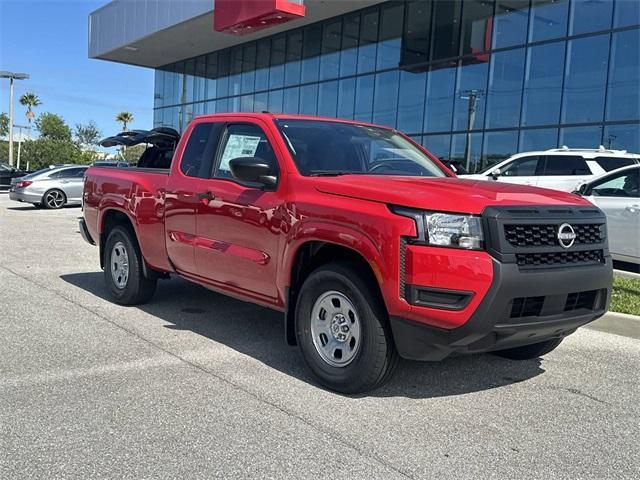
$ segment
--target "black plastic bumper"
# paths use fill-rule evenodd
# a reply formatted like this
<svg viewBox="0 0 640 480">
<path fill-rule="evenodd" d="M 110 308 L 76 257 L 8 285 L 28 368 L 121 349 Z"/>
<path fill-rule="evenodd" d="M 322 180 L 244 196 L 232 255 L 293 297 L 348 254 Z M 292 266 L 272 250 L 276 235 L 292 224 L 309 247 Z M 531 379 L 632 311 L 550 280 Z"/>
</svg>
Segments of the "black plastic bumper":
<svg viewBox="0 0 640 480">
<path fill-rule="evenodd" d="M 390 318 L 395 343 L 400 355 L 406 359 L 429 361 L 440 360 L 453 353 L 472 353 L 485 352 L 541 342 L 553 338 L 562 337 L 574 332 L 577 328 L 602 316 L 608 308 L 612 282 L 612 259 L 607 255 L 604 264 L 524 271 L 514 264 L 503 264 L 494 259 L 494 280 L 491 288 L 468 322 L 458 328 L 449 330 L 432 327 L 397 317 Z M 514 300 L 519 306 L 522 298 L 533 298 L 539 307 L 533 316 L 529 310 L 514 307 Z M 585 307 L 578 299 L 587 297 L 591 303 Z"/>
<path fill-rule="evenodd" d="M 79 221 L 79 230 L 82 237 L 86 242 L 92 245 L 96 245 L 95 241 L 92 238 L 87 228 L 85 221 L 81 218 Z"/>
</svg>

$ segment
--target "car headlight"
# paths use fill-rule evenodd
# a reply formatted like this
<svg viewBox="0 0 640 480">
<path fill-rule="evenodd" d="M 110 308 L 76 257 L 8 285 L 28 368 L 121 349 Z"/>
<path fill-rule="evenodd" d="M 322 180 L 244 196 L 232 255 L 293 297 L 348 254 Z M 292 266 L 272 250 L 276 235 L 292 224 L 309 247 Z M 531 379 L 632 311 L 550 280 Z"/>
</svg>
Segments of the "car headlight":
<svg viewBox="0 0 640 480">
<path fill-rule="evenodd" d="M 437 212 L 423 211 L 405 208 L 391 208 L 394 213 L 415 219 L 417 234 L 416 242 L 437 246 L 467 249 L 483 249 L 484 241 L 481 218 L 477 216 L 471 215 Z"/>
</svg>

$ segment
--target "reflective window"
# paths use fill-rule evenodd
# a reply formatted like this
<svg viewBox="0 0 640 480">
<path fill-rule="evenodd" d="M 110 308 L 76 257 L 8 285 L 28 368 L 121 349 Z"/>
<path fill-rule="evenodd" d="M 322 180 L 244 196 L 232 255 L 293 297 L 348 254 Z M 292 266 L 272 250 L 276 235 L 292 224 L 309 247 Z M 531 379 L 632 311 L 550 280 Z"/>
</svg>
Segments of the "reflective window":
<svg viewBox="0 0 640 480">
<path fill-rule="evenodd" d="M 286 60 L 285 71 L 285 85 L 290 86 L 299 84 L 301 76 L 301 63 L 303 42 L 302 39 L 302 31 L 295 31 L 287 34 Z"/>
<path fill-rule="evenodd" d="M 527 129 L 521 130 L 520 134 L 518 151 L 521 152 L 541 150 L 545 150 L 557 147 L 558 137 L 558 128 L 547 128 L 545 129 Z"/>
<path fill-rule="evenodd" d="M 241 89 L 242 93 L 254 92 L 255 88 L 255 75 L 257 55 L 257 45 L 253 42 L 246 45 L 243 50 L 242 70 L 241 81 Z"/>
<path fill-rule="evenodd" d="M 429 132 L 449 131 L 451 128 L 453 110 L 456 68 L 447 68 L 428 72 L 425 106 L 424 131 Z"/>
<path fill-rule="evenodd" d="M 375 70 L 376 54 L 378 35 L 378 10 L 373 10 L 368 12 L 363 13 L 361 17 L 360 32 L 360 38 L 358 52 L 358 58 L 357 73 L 365 73 Z"/>
<path fill-rule="evenodd" d="M 217 90 L 217 98 L 229 96 L 229 79 L 228 79 L 230 68 L 230 62 L 229 51 L 222 51 L 218 53 L 218 67 Z"/>
<path fill-rule="evenodd" d="M 243 47 L 237 47 L 231 50 L 231 60 L 229 82 L 229 95 L 238 95 L 241 93 L 242 75 L 242 71 Z"/>
<path fill-rule="evenodd" d="M 402 46 L 400 64 L 403 66 L 418 65 L 429 61 L 429 54 L 431 27 L 431 18 L 432 2 L 425 2 L 422 0 L 412 0 L 405 3 L 405 19 L 404 38 L 402 42 Z"/>
<path fill-rule="evenodd" d="M 254 110 L 254 95 L 252 94 L 250 95 L 243 95 L 240 99 L 240 111 L 245 112 L 253 112 Z"/>
<path fill-rule="evenodd" d="M 448 160 L 458 162 L 468 173 L 473 173 L 480 170 L 483 133 L 473 133 L 471 134 L 458 134 L 452 135 L 450 159 Z"/>
<path fill-rule="evenodd" d="M 601 157 L 596 157 L 592 160 L 595 160 L 597 164 L 607 172 L 615 170 L 623 167 L 632 165 L 636 163 L 635 159 L 630 158 L 618 157 L 613 157 L 599 156 Z"/>
<path fill-rule="evenodd" d="M 299 106 L 299 87 L 292 87 L 284 90 L 283 113 L 292 113 L 297 114 Z M 257 109 L 256 109 L 256 111 L 262 111 Z"/>
<path fill-rule="evenodd" d="M 603 120 L 604 106 L 604 100 L 606 88 L 607 64 L 609 49 L 609 35 L 600 35 L 568 41 L 567 56 L 562 107 L 562 121 L 569 123 L 595 122 Z"/>
<path fill-rule="evenodd" d="M 342 21 L 339 19 L 326 23 L 323 28 L 322 45 L 320 64 L 320 80 L 329 79 L 338 77 L 340 64 L 340 52 L 342 32 Z"/>
<path fill-rule="evenodd" d="M 432 60 L 439 60 L 458 56 L 460 29 L 460 21 L 462 6 L 462 2 L 455 0 L 440 0 L 433 3 L 433 19 L 432 46 Z"/>
<path fill-rule="evenodd" d="M 312 115 L 317 115 L 318 91 L 318 84 L 312 84 L 300 87 L 300 105 L 299 110 L 301 114 Z"/>
<path fill-rule="evenodd" d="M 257 41 L 256 67 L 255 78 L 255 89 L 258 91 L 267 89 L 269 85 L 269 71 L 271 47 L 269 38 Z"/>
<path fill-rule="evenodd" d="M 214 157 L 220 132 L 220 124 L 212 123 L 200 123 L 194 127 L 190 135 L 181 160 L 180 167 L 183 174 L 190 177 L 209 178 L 211 170 L 213 157 Z"/>
<path fill-rule="evenodd" d="M 528 48 L 522 105 L 522 125 L 534 125 L 555 124 L 559 122 L 560 105 L 562 94 L 563 70 L 564 65 L 565 43 L 560 42 Z"/>
<path fill-rule="evenodd" d="M 602 126 L 587 126 L 585 127 L 573 127 L 561 128 L 560 131 L 559 145 L 563 145 L 572 148 L 598 148 L 601 143 L 602 135 Z"/>
<path fill-rule="evenodd" d="M 476 54 L 489 50 L 491 46 L 489 43 L 492 33 L 492 21 L 494 6 L 494 2 L 485 0 L 468 0 L 461 2 L 463 7 L 462 12 L 461 55 Z"/>
<path fill-rule="evenodd" d="M 319 23 L 306 28 L 304 31 L 303 42 L 302 74 L 301 78 L 303 83 L 313 82 L 318 80 L 319 76 L 320 56 L 322 40 L 322 27 Z"/>
<path fill-rule="evenodd" d="M 223 141 L 222 152 L 218 160 L 214 176 L 220 178 L 231 178 L 232 176 L 229 164 L 234 158 L 249 157 L 257 157 L 272 167 L 272 174 L 277 174 L 278 167 L 277 160 L 271 146 L 262 129 L 255 125 L 247 124 L 236 124 L 229 126 Z M 241 146 L 240 150 L 237 146 Z"/>
<path fill-rule="evenodd" d="M 425 98 L 425 91 L 426 73 L 414 73 L 406 71 L 400 71 L 400 83 L 397 107 L 397 128 L 404 132 L 415 133 L 422 132 Z"/>
<path fill-rule="evenodd" d="M 379 39 L 377 51 L 377 59 L 376 66 L 378 70 L 397 67 L 400 60 L 400 51 L 403 28 L 404 6 L 401 4 L 381 8 L 380 21 Z"/>
<path fill-rule="evenodd" d="M 502 0 L 496 3 L 496 10 L 493 22 L 493 48 L 500 48 L 523 44 L 526 42 L 527 29 L 529 17 L 529 0 Z"/>
<path fill-rule="evenodd" d="M 195 59 L 194 89 L 194 100 L 197 101 L 205 100 L 206 74 L 206 56 L 200 56 Z"/>
<path fill-rule="evenodd" d="M 561 37 L 566 35 L 567 31 L 569 0 L 532 0 L 532 4 L 530 17 L 529 40 L 532 42 Z"/>
<path fill-rule="evenodd" d="M 515 160 L 509 163 L 502 168 L 501 176 L 510 177 L 518 177 L 539 175 L 541 173 L 543 162 L 543 157 L 537 156 L 527 156 Z"/>
<path fill-rule="evenodd" d="M 217 97 L 217 86 L 218 64 L 218 57 L 217 53 L 213 53 L 206 56 L 206 70 L 205 93 L 205 99 L 213 99 Z"/>
<path fill-rule="evenodd" d="M 356 83 L 356 93 L 354 117 L 357 120 L 368 122 L 372 122 L 373 106 L 374 75 L 371 75 L 358 77 Z"/>
<path fill-rule="evenodd" d="M 640 29 L 635 29 L 612 34 L 612 40 L 609 76 L 608 80 L 607 97 L 606 120 L 628 120 L 640 118 L 640 88 L 638 84 L 640 77 L 640 56 L 639 52 L 640 40 Z"/>
<path fill-rule="evenodd" d="M 451 135 L 448 134 L 444 135 L 424 135 L 422 141 L 422 145 L 431 153 L 440 159 L 445 160 L 449 158 L 451 139 Z"/>
<path fill-rule="evenodd" d="M 269 88 L 275 88 L 282 87 L 284 83 L 284 64 L 285 58 L 286 38 L 283 34 L 272 38 L 271 43 L 271 56 L 269 80 Z"/>
<path fill-rule="evenodd" d="M 255 94 L 254 99 L 254 111 L 257 112 L 268 111 L 268 94 L 269 93 L 265 92 Z M 286 113 L 291 113 L 290 111 Z"/>
<path fill-rule="evenodd" d="M 484 137 L 481 169 L 500 162 L 518 152 L 518 131 L 508 131 L 506 132 L 487 132 Z"/>
<path fill-rule="evenodd" d="M 190 59 L 185 62 L 184 79 L 184 96 L 182 102 L 192 102 L 194 98 L 194 87 L 195 65 L 195 59 Z"/>
<path fill-rule="evenodd" d="M 340 76 L 346 76 L 355 74 L 356 72 L 358 53 L 358 49 L 360 30 L 360 14 L 353 14 L 345 16 L 343 19 L 341 52 L 340 63 Z"/>
<path fill-rule="evenodd" d="M 397 70 L 376 74 L 375 84 L 373 123 L 391 127 L 395 127 L 396 123 L 398 102 L 398 96 L 399 74 Z"/>
<path fill-rule="evenodd" d="M 337 116 L 340 118 L 353 119 L 354 113 L 355 98 L 356 82 L 355 78 L 347 78 L 339 81 L 338 98 L 338 105 Z"/>
<path fill-rule="evenodd" d="M 283 89 L 275 90 L 269 92 L 268 99 L 268 111 L 272 113 L 278 113 L 282 112 L 283 106 Z"/>
<path fill-rule="evenodd" d="M 321 83 L 319 86 L 318 101 L 318 115 L 322 116 L 333 117 L 337 115 L 338 81 L 331 81 L 329 82 Z"/>
<path fill-rule="evenodd" d="M 616 0 L 614 8 L 614 19 L 613 24 L 614 28 L 635 25 L 640 25 L 640 2 L 633 0 Z"/>
<path fill-rule="evenodd" d="M 514 127 L 519 124 L 523 80 L 525 49 L 516 49 L 492 54 L 490 70 L 487 103 L 486 128 Z"/>
<path fill-rule="evenodd" d="M 156 69 L 154 77 L 154 108 L 158 108 L 163 106 L 164 93 L 163 89 L 164 81 L 164 70 Z"/>
<path fill-rule="evenodd" d="M 572 35 L 599 31 L 611 28 L 613 0 L 572 0 L 571 11 L 569 23 L 569 34 Z"/>
<path fill-rule="evenodd" d="M 478 129 L 483 127 L 485 110 L 488 66 L 486 63 L 480 63 L 463 66 L 458 68 L 458 74 L 454 112 L 453 129 L 457 130 Z"/>
<path fill-rule="evenodd" d="M 603 144 L 606 148 L 624 149 L 633 152 L 640 153 L 640 124 L 621 124 L 619 125 L 609 125 L 604 127 Z"/>
</svg>

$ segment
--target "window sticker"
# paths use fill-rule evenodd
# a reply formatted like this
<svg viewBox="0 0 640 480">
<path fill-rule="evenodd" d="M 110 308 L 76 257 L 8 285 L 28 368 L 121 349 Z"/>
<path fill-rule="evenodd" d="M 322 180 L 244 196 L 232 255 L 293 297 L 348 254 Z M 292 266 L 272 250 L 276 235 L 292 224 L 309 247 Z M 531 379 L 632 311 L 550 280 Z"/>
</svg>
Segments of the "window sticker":
<svg viewBox="0 0 640 480">
<path fill-rule="evenodd" d="M 220 169 L 230 171 L 229 162 L 232 159 L 242 157 L 254 157 L 258 147 L 261 137 L 245 135 L 231 134 L 228 138 L 220 163 Z"/>
</svg>

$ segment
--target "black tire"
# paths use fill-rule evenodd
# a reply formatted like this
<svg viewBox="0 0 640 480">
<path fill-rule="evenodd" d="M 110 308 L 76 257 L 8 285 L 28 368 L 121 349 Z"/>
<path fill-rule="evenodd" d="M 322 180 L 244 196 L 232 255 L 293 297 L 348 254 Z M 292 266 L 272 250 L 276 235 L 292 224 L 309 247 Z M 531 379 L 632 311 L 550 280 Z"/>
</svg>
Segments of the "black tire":
<svg viewBox="0 0 640 480">
<path fill-rule="evenodd" d="M 44 208 L 49 209 L 59 209 L 63 207 L 67 202 L 67 198 L 63 191 L 58 189 L 53 189 L 46 191 L 42 198 L 42 202 L 41 203 Z M 54 203 L 50 197 L 54 196 L 54 195 L 62 199 L 60 203 Z"/>
<path fill-rule="evenodd" d="M 42 209 L 43 208 L 43 204 L 41 203 L 33 203 L 33 206 L 38 209 Z"/>
<path fill-rule="evenodd" d="M 336 263 L 332 263 L 321 267 L 310 274 L 303 284 L 299 293 L 295 312 L 297 341 L 306 364 L 322 385 L 332 390 L 347 394 L 363 393 L 378 388 L 388 381 L 398 362 L 398 354 L 395 348 L 385 308 L 379 295 L 371 292 L 377 292 L 377 286 L 367 279 L 360 276 L 356 268 Z M 334 366 L 325 361 L 314 344 L 311 327 L 313 306 L 323 295 L 333 291 L 338 292 L 346 297 L 355 308 L 360 325 L 359 344 L 350 363 L 345 366 Z"/>
<path fill-rule="evenodd" d="M 128 228 L 119 225 L 110 230 L 104 247 L 104 277 L 108 289 L 115 302 L 122 305 L 136 305 L 148 302 L 155 292 L 157 279 L 150 279 L 145 277 L 143 271 L 143 259 L 135 236 Z M 128 259 L 128 274 L 123 286 L 117 284 L 112 274 L 113 256 L 114 247 L 118 244 L 123 245 Z"/>
<path fill-rule="evenodd" d="M 555 338 L 549 340 L 533 344 L 493 352 L 495 355 L 514 360 L 526 360 L 540 357 L 549 353 L 559 346 L 563 339 L 564 338 Z"/>
</svg>

